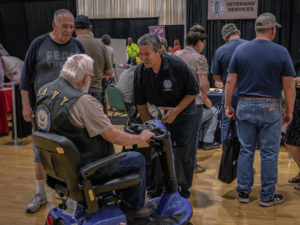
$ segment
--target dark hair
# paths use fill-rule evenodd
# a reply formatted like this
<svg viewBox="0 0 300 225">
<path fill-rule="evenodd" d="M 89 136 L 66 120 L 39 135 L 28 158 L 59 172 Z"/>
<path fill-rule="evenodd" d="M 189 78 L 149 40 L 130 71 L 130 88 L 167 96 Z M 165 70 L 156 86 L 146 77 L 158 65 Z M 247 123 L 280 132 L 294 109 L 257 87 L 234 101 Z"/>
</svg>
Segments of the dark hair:
<svg viewBox="0 0 300 225">
<path fill-rule="evenodd" d="M 143 35 L 143 36 L 138 39 L 138 43 L 139 47 L 141 45 L 145 45 L 152 44 L 153 46 L 153 50 L 156 52 L 160 50 L 161 48 L 161 43 L 159 37 L 156 35 L 148 33 L 148 34 Z"/>
<path fill-rule="evenodd" d="M 190 31 L 187 35 L 185 39 L 186 45 L 190 45 L 195 46 L 199 40 L 202 41 L 206 40 L 206 36 L 205 34 L 200 32 L 196 32 Z"/>
<path fill-rule="evenodd" d="M 206 31 L 204 27 L 199 24 L 196 24 L 192 26 L 189 31 L 198 32 L 204 34 L 206 34 Z"/>
<path fill-rule="evenodd" d="M 111 38 L 108 34 L 104 34 L 101 38 L 102 42 L 106 45 L 107 45 L 107 46 L 111 44 Z"/>
</svg>

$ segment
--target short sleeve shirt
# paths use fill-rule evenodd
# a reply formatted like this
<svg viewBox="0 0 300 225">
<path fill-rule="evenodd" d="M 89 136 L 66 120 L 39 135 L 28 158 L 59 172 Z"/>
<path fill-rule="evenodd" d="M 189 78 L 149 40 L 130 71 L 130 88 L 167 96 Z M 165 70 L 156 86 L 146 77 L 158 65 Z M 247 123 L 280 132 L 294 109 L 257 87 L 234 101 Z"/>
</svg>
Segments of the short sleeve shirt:
<svg viewBox="0 0 300 225">
<path fill-rule="evenodd" d="M 3 56 L 2 58 L 5 68 L 5 76 L 9 79 L 13 81 L 14 81 L 20 78 L 22 69 L 24 64 L 24 62 L 18 58 L 13 56 Z"/>
<path fill-rule="evenodd" d="M 9 54 L 0 42 L 0 56 L 8 56 Z"/>
<path fill-rule="evenodd" d="M 199 92 L 199 85 L 192 72 L 184 62 L 179 58 L 175 56 L 168 55 L 163 53 L 161 56 L 162 60 L 160 70 L 156 75 L 151 68 L 146 68 L 143 63 L 138 66 L 135 70 L 134 79 L 134 91 L 135 103 L 138 105 L 143 105 L 148 102 L 159 107 L 176 107 L 180 101 L 184 98 L 185 95 L 197 95 Z"/>
<path fill-rule="evenodd" d="M 134 102 L 134 71 L 135 67 L 132 67 L 128 69 L 123 71 L 120 76 L 120 78 L 116 86 L 120 91 L 121 92 L 125 102 L 133 104 Z"/>
<path fill-rule="evenodd" d="M 105 46 L 101 40 L 102 39 L 98 39 L 87 36 L 78 36 L 77 39 L 81 42 L 84 47 L 85 51 L 86 54 L 93 58 L 94 62 L 94 74 L 90 87 L 90 91 L 98 93 L 102 92 L 102 87 L 103 71 L 106 70 L 111 69 L 112 67 L 111 61 L 109 57 L 108 52 Z"/>
<path fill-rule="evenodd" d="M 20 88 L 22 90 L 30 90 L 33 83 L 35 94 L 44 85 L 56 79 L 59 75 L 61 69 L 68 57 L 75 54 L 84 53 L 83 45 L 77 40 L 72 37 L 70 39 L 67 43 L 63 44 L 59 44 L 54 42 L 51 38 L 49 33 L 46 34 L 42 35 L 33 40 L 26 54 L 23 70 L 22 69 Z"/>
<path fill-rule="evenodd" d="M 208 66 L 207 60 L 205 56 L 195 51 L 192 47 L 188 46 L 182 50 L 175 52 L 175 56 L 177 56 L 183 60 L 189 67 L 193 73 L 197 81 L 199 82 L 198 75 L 203 74 L 208 74 L 209 69 Z M 204 96 L 205 94 L 200 91 L 200 92 L 196 99 L 195 100 L 196 104 L 204 104 Z"/>
<path fill-rule="evenodd" d="M 236 38 L 219 47 L 216 51 L 213 59 L 211 69 L 211 73 L 214 74 L 220 75 L 224 84 L 225 85 L 227 77 L 227 72 L 230 61 L 233 53 L 236 47 L 243 43 L 248 42 L 245 40 L 240 38 Z"/>
<path fill-rule="evenodd" d="M 258 97 L 281 98 L 282 82 L 282 76 L 295 76 L 295 72 L 291 58 L 286 48 L 270 41 L 258 39 L 245 43 L 237 47 L 232 57 L 229 67 L 228 73 L 238 73 L 238 78 L 237 82 L 238 86 L 238 96 L 254 96 Z"/>
<path fill-rule="evenodd" d="M 103 111 L 103 107 L 97 100 L 97 99 L 87 94 L 84 94 L 71 106 L 70 111 L 70 120 L 73 125 L 77 127 L 83 128 L 87 128 L 86 129 L 90 137 L 93 137 L 99 135 L 104 132 L 110 129 L 113 127 L 110 121 Z"/>
</svg>

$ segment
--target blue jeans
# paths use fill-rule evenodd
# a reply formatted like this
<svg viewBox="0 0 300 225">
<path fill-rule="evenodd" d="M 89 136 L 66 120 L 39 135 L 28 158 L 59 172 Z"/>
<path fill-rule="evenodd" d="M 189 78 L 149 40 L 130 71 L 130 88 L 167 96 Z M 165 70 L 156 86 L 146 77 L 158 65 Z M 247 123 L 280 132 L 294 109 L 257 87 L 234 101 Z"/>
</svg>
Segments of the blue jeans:
<svg viewBox="0 0 300 225">
<path fill-rule="evenodd" d="M 203 124 L 203 126 L 201 125 L 200 130 L 200 134 L 199 141 L 202 141 L 208 143 L 213 143 L 214 139 L 214 135 L 218 124 L 218 109 L 214 107 L 210 108 L 204 108 L 203 111 L 202 119 L 201 123 Z"/>
<path fill-rule="evenodd" d="M 240 144 L 240 152 L 237 165 L 237 191 L 242 191 L 247 193 L 251 193 L 253 182 L 253 164 L 257 140 L 260 144 L 261 164 L 261 184 L 260 197 L 261 201 L 267 201 L 273 199 L 275 191 L 275 184 L 277 183 L 278 171 L 277 172 L 278 155 L 280 147 L 280 139 L 282 122 L 281 117 L 280 101 L 269 101 L 239 100 L 236 112 L 237 128 L 238 136 Z"/>
<path fill-rule="evenodd" d="M 225 106 L 224 108 L 225 100 L 225 92 L 223 92 L 222 99 L 222 103 L 221 101 L 222 107 L 222 114 L 221 131 L 221 140 L 222 144 L 223 142 L 226 138 L 226 135 L 229 127 L 230 121 L 231 120 L 227 118 L 225 114 Z M 232 97 L 232 101 L 231 106 L 236 110 L 238 102 L 238 97 L 236 91 L 235 91 Z M 229 134 L 229 137 L 231 137 L 231 134 Z"/>
<path fill-rule="evenodd" d="M 126 175 L 126 174 L 135 172 L 140 174 L 139 175 L 141 180 L 139 184 L 126 189 L 121 191 L 123 195 L 123 199 L 128 203 L 129 203 L 129 206 L 126 205 L 121 203 L 121 208 L 127 210 L 136 210 L 136 211 L 140 209 L 144 206 L 145 199 L 146 177 L 145 164 L 145 160 L 144 156 L 140 153 L 139 152 L 129 151 L 131 152 L 126 152 L 126 157 L 123 159 L 119 161 L 120 168 L 120 172 L 115 175 Z"/>
</svg>

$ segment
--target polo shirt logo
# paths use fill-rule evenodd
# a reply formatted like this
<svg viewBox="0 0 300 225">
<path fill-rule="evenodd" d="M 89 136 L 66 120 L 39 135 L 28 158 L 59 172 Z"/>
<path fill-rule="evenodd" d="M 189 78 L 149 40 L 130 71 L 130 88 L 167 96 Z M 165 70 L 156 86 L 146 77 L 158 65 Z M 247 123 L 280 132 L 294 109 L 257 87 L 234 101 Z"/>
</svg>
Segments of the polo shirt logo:
<svg viewBox="0 0 300 225">
<path fill-rule="evenodd" d="M 171 80 L 164 80 L 163 84 L 164 90 L 165 91 L 172 91 L 173 89 L 172 88 L 172 84 Z"/>
</svg>

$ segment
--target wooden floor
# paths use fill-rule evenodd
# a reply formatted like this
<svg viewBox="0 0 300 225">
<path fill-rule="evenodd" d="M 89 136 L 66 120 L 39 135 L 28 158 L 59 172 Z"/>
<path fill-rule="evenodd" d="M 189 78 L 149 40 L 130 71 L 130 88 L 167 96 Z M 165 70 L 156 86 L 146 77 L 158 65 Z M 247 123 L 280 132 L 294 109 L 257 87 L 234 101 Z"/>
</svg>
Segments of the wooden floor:
<svg viewBox="0 0 300 225">
<path fill-rule="evenodd" d="M 293 189 L 294 184 L 289 184 L 287 180 L 297 174 L 298 170 L 293 160 L 289 158 L 286 149 L 282 148 L 279 157 L 279 174 L 277 188 L 277 192 L 284 195 L 286 200 L 283 204 L 265 208 L 259 207 L 260 169 L 260 162 L 259 151 L 257 151 L 254 166 L 256 170 L 255 181 L 249 204 L 240 204 L 235 196 L 235 191 L 236 181 L 229 185 L 221 183 L 217 178 L 218 170 L 221 154 L 221 149 L 206 151 L 198 150 L 197 158 L 199 163 L 203 166 L 207 168 L 206 172 L 194 175 L 194 180 L 190 200 L 193 206 L 193 215 L 191 222 L 195 225 L 213 225 L 215 224 L 224 225 L 295 225 L 300 224 L 300 192 Z M 25 146 L 6 146 L 5 143 L 12 141 L 10 137 L 0 137 L 0 225 L 43 225 L 47 214 L 49 210 L 57 205 L 59 201 L 54 198 L 54 192 L 47 187 L 48 204 L 42 208 L 39 212 L 31 215 L 26 214 L 24 210 L 35 189 L 32 146 L 30 137 L 22 140 L 29 144 Z"/>
</svg>

